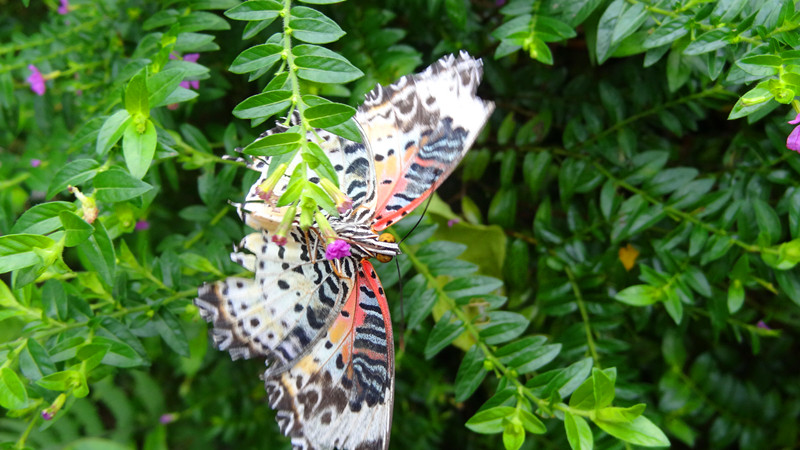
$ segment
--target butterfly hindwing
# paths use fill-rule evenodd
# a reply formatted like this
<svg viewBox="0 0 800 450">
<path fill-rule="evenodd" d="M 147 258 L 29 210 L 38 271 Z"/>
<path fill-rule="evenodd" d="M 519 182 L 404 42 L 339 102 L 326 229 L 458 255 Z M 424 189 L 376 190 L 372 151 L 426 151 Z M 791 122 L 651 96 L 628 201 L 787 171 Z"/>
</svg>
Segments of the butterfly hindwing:
<svg viewBox="0 0 800 450">
<path fill-rule="evenodd" d="M 392 334 L 387 302 L 374 269 L 368 261 L 363 261 L 356 282 L 356 289 L 352 292 L 325 336 L 316 343 L 311 351 L 291 368 L 279 375 L 265 374 L 265 384 L 269 397 L 270 406 L 278 411 L 277 419 L 283 433 L 291 437 L 294 448 L 385 449 L 388 445 L 390 432 L 394 389 L 394 356 Z"/>
<path fill-rule="evenodd" d="M 213 324 L 212 338 L 219 349 L 229 351 L 234 359 L 252 357 L 256 355 L 268 356 L 272 361 L 271 371 L 278 372 L 289 367 L 310 351 L 313 345 L 328 328 L 353 290 L 356 262 L 351 259 L 341 262 L 339 272 L 351 274 L 342 278 L 333 272 L 333 262 L 325 259 L 323 250 L 313 233 L 306 234 L 297 229 L 292 230 L 285 246 L 279 246 L 269 241 L 270 231 L 265 229 L 249 235 L 242 240 L 240 251 L 233 253 L 231 258 L 256 274 L 254 279 L 234 277 L 201 287 L 196 303 L 205 319 Z"/>
<path fill-rule="evenodd" d="M 476 91 L 482 75 L 482 63 L 463 52 L 458 57 L 450 56 L 444 57 L 419 74 L 405 76 L 390 86 L 378 86 L 366 95 L 365 103 L 359 107 L 356 117 L 374 156 L 377 192 L 377 201 L 374 218 L 373 229 L 379 232 L 397 221 L 419 205 L 442 183 L 458 164 L 472 144 L 495 106 L 477 97 Z"/>
</svg>

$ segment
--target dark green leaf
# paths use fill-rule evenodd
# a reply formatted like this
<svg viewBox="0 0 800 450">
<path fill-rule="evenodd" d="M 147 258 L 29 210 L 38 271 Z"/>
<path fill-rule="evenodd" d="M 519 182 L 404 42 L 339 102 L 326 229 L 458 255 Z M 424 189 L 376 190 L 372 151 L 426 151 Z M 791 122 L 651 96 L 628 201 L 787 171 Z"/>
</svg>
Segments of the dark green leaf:
<svg viewBox="0 0 800 450">
<path fill-rule="evenodd" d="M 267 68 L 271 68 L 275 63 L 281 59 L 282 46 L 277 44 L 262 44 L 247 49 L 237 56 L 231 65 L 229 70 L 234 73 L 246 73 Z"/>
<path fill-rule="evenodd" d="M 299 69 L 296 74 L 301 78 L 310 81 L 322 83 L 344 83 L 352 81 L 363 76 L 362 72 L 343 57 L 327 49 L 313 45 L 301 45 L 293 48 L 293 52 L 295 56 L 295 62 Z"/>
<path fill-rule="evenodd" d="M 494 434 L 502 432 L 507 418 L 509 418 L 515 414 L 516 409 L 508 406 L 497 407 L 478 412 L 466 422 L 465 426 L 474 432 L 484 434 Z"/>
<path fill-rule="evenodd" d="M 228 18 L 236 20 L 257 21 L 272 21 L 278 16 L 282 6 L 280 2 L 273 0 L 248 0 L 228 10 L 224 13 Z"/>
<path fill-rule="evenodd" d="M 68 210 L 59 212 L 59 217 L 65 231 L 65 238 L 64 245 L 67 247 L 75 246 L 83 242 L 91 236 L 94 231 L 93 227 L 76 214 Z"/>
<path fill-rule="evenodd" d="M 79 185 L 94 178 L 100 165 L 97 161 L 90 159 L 78 159 L 67 164 L 60 169 L 50 183 L 46 197 L 50 198 L 64 190 L 69 186 L 74 186 Z"/>
<path fill-rule="evenodd" d="M 279 90 L 275 91 L 270 91 L 255 95 L 248 98 L 243 101 L 234 108 L 233 113 L 238 118 L 246 119 L 267 118 L 284 110 L 291 105 L 291 91 L 285 90 Z"/>
<path fill-rule="evenodd" d="M 480 332 L 480 336 L 487 344 L 494 345 L 507 342 L 521 335 L 529 325 L 529 321 L 523 315 L 510 311 L 492 311 L 488 313 L 488 320 L 476 323 L 476 327 Z"/>
<path fill-rule="evenodd" d="M 433 328 L 428 338 L 425 349 L 425 358 L 430 359 L 452 342 L 457 337 L 464 331 L 463 324 L 460 320 L 452 320 L 452 316 L 449 312 L 442 316 Z"/>
<path fill-rule="evenodd" d="M 184 332 L 180 322 L 172 313 L 165 309 L 161 309 L 156 316 L 155 324 L 158 332 L 170 348 L 178 354 L 186 358 L 190 357 L 189 346 L 188 340 Z"/>
<path fill-rule="evenodd" d="M 291 17 L 289 25 L 292 29 L 292 36 L 301 41 L 313 44 L 323 44 L 333 42 L 344 36 L 345 32 L 332 20 L 321 13 L 313 9 L 301 6 L 296 6 L 291 9 Z"/>
<path fill-rule="evenodd" d="M 338 125 L 345 122 L 355 115 L 356 110 L 350 106 L 336 103 L 329 103 L 310 107 L 303 112 L 304 117 L 307 119 L 310 125 L 316 128 L 325 128 Z"/>
<path fill-rule="evenodd" d="M 56 372 L 56 367 L 46 350 L 38 342 L 33 339 L 28 339 L 25 346 L 20 352 L 19 357 L 20 371 L 26 378 L 34 382 L 46 376 Z"/>
<path fill-rule="evenodd" d="M 301 143 L 302 136 L 297 133 L 284 132 L 267 136 L 256 141 L 247 146 L 243 151 L 245 154 L 257 156 L 274 156 L 289 153 L 299 148 Z"/>
<path fill-rule="evenodd" d="M 112 167 L 111 169 L 100 173 L 95 177 L 94 182 L 96 197 L 98 201 L 112 203 L 121 202 L 139 196 L 152 189 L 152 186 L 132 176 L 121 169 Z"/>
<path fill-rule="evenodd" d="M 36 205 L 25 211 L 10 230 L 10 234 L 48 234 L 62 227 L 62 224 L 58 214 L 65 211 L 75 211 L 76 207 L 73 203 L 55 201 Z"/>
<path fill-rule="evenodd" d="M 462 402 L 468 399 L 480 385 L 488 372 L 483 365 L 484 357 L 483 353 L 478 345 L 473 345 L 467 352 L 459 367 L 455 381 L 455 402 Z"/>
</svg>

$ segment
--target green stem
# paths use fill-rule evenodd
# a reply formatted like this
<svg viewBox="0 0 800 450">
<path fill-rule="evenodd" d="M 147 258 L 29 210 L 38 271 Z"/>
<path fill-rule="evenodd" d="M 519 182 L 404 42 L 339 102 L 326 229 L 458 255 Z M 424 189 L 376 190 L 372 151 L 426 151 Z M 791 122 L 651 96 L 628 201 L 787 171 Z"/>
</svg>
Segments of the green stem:
<svg viewBox="0 0 800 450">
<path fill-rule="evenodd" d="M 582 319 L 588 348 L 596 366 L 601 369 L 600 359 L 594 340 L 590 320 L 587 309 L 583 300 L 582 294 L 575 276 L 571 269 L 567 266 L 565 266 L 565 271 L 568 277 L 574 293 Z"/>
</svg>

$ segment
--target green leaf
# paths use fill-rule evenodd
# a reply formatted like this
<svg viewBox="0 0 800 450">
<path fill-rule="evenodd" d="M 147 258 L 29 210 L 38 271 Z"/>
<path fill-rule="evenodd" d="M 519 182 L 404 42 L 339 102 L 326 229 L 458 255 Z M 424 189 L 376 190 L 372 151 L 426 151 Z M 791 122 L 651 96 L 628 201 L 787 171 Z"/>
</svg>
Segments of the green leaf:
<svg viewBox="0 0 800 450">
<path fill-rule="evenodd" d="M 213 13 L 193 10 L 188 16 L 180 17 L 178 21 L 179 28 L 181 33 L 211 30 L 226 30 L 230 29 L 230 25 L 225 20 Z"/>
<path fill-rule="evenodd" d="M 517 412 L 523 427 L 529 432 L 535 434 L 544 434 L 548 431 L 545 426 L 540 419 L 527 410 L 523 409 L 519 409 Z"/>
<path fill-rule="evenodd" d="M 523 163 L 523 175 L 526 183 L 533 195 L 537 194 L 542 188 L 552 161 L 552 156 L 550 152 L 545 151 L 538 153 L 528 152 L 525 156 Z"/>
<path fill-rule="evenodd" d="M 354 66 L 343 57 L 327 49 L 313 45 L 300 45 L 295 47 L 292 51 L 295 57 L 294 61 L 299 68 L 297 75 L 301 78 L 310 81 L 322 83 L 346 83 L 357 79 L 363 76 L 363 72 Z"/>
<path fill-rule="evenodd" d="M 595 416 L 596 420 L 600 420 L 608 422 L 630 422 L 634 420 L 642 414 L 646 408 L 646 404 L 637 404 L 628 408 L 614 407 L 607 407 L 600 409 L 595 412 Z"/>
<path fill-rule="evenodd" d="M 513 369 L 520 375 L 532 372 L 544 366 L 553 360 L 559 353 L 561 349 L 561 344 L 547 345 L 543 345 L 546 341 L 545 336 L 537 336 L 533 337 L 526 337 L 502 347 L 495 352 L 495 356 L 504 364 Z"/>
<path fill-rule="evenodd" d="M 95 192 L 97 201 L 112 203 L 120 202 L 137 197 L 152 189 L 152 186 L 138 179 L 133 177 L 125 171 L 115 167 L 104 172 L 98 173 L 94 180 Z"/>
<path fill-rule="evenodd" d="M 273 0 L 248 0 L 228 10 L 224 13 L 227 17 L 234 20 L 255 21 L 271 21 L 278 17 L 282 6 L 280 2 Z"/>
<path fill-rule="evenodd" d="M 648 13 L 643 3 L 636 3 L 627 6 L 624 11 L 619 17 L 614 27 L 612 38 L 612 44 L 617 44 L 621 42 L 636 31 L 644 22 L 648 17 Z"/>
<path fill-rule="evenodd" d="M 65 211 L 72 211 L 76 210 L 76 206 L 68 202 L 59 202 L 57 201 L 38 204 L 25 211 L 10 230 L 10 234 L 48 234 L 62 227 L 62 224 L 58 214 Z"/>
<path fill-rule="evenodd" d="M 19 356 L 20 371 L 26 378 L 34 382 L 46 376 L 56 372 L 56 367 L 45 348 L 41 346 L 38 342 L 33 339 L 28 339 L 24 348 L 20 351 Z"/>
<path fill-rule="evenodd" d="M 123 135 L 123 153 L 129 172 L 136 178 L 141 179 L 148 171 L 155 152 L 157 141 L 157 136 L 155 127 L 152 121 L 148 119 L 145 124 L 143 131 L 139 132 L 139 127 L 135 121 L 129 124 Z"/>
<path fill-rule="evenodd" d="M 507 311 L 492 311 L 488 313 L 488 320 L 482 322 L 476 323 L 476 327 L 480 332 L 481 338 L 488 344 L 495 345 L 509 341 L 521 335 L 527 329 L 529 322 L 526 317 L 518 313 Z"/>
<path fill-rule="evenodd" d="M 768 244 L 772 244 L 779 240 L 781 235 L 781 224 L 778 216 L 774 209 L 761 199 L 754 198 L 749 201 L 753 207 L 757 224 L 761 234 L 765 236 Z"/>
<path fill-rule="evenodd" d="M 128 84 L 125 93 L 125 108 L 131 116 L 135 116 L 139 115 L 145 117 L 149 117 L 149 96 L 146 83 L 146 70 L 141 70 L 138 74 L 134 76 Z"/>
<path fill-rule="evenodd" d="M 281 59 L 281 53 L 283 50 L 283 46 L 276 44 L 262 44 L 247 49 L 238 55 L 229 68 L 231 72 L 239 74 L 244 73 L 271 68 L 275 63 Z"/>
<path fill-rule="evenodd" d="M 0 406 L 10 410 L 22 409 L 26 407 L 28 402 L 28 396 L 24 385 L 17 374 L 13 370 L 8 367 L 4 367 L 0 369 Z"/>
<path fill-rule="evenodd" d="M 68 319 L 68 309 L 67 294 L 61 281 L 51 279 L 44 283 L 42 290 L 42 296 L 41 300 L 44 311 L 47 317 L 64 322 Z"/>
<path fill-rule="evenodd" d="M 155 323 L 158 332 L 170 348 L 179 355 L 186 358 L 190 357 L 189 346 L 188 340 L 184 332 L 180 321 L 169 310 L 161 309 L 156 316 Z"/>
<path fill-rule="evenodd" d="M 585 419 L 583 417 L 574 415 L 568 411 L 564 411 L 564 418 L 565 428 L 569 444 L 572 450 L 593 450 L 593 435 L 589 426 Z"/>
<path fill-rule="evenodd" d="M 597 27 L 597 37 L 595 42 L 596 48 L 595 52 L 598 63 L 603 63 L 614 52 L 615 48 L 613 37 L 614 30 L 618 21 L 624 10 L 626 3 L 624 0 L 614 0 L 606 9 L 600 18 Z"/>
<path fill-rule="evenodd" d="M 180 83 L 186 75 L 186 70 L 176 68 L 164 70 L 153 75 L 147 79 L 147 89 L 150 94 L 148 102 L 150 106 L 154 108 L 166 105 L 168 104 L 167 99 L 171 93 L 177 89 Z"/>
<path fill-rule="evenodd" d="M 0 236 L 0 273 L 4 273 L 23 268 L 44 262 L 41 256 L 41 252 L 53 251 L 56 247 L 56 242 L 52 239 L 45 236 L 29 234 L 17 234 L 11 235 Z"/>
<path fill-rule="evenodd" d="M 644 48 L 650 49 L 670 44 L 689 32 L 689 28 L 686 25 L 690 19 L 690 15 L 679 15 L 679 16 L 665 20 L 655 31 L 646 38 L 643 44 Z"/>
<path fill-rule="evenodd" d="M 742 286 L 741 280 L 733 280 L 729 286 L 728 284 L 728 311 L 732 314 L 736 313 L 741 308 L 744 303 L 744 286 Z M 776 275 L 780 274 L 782 272 L 777 272 Z M 780 284 L 780 278 L 777 283 Z"/>
<path fill-rule="evenodd" d="M 534 390 L 537 396 L 544 398 L 550 397 L 556 390 L 561 398 L 565 398 L 574 392 L 587 378 L 591 372 L 593 362 L 592 358 L 585 358 L 563 369 L 555 369 L 541 374 L 529 380 L 526 386 Z"/>
<path fill-rule="evenodd" d="M 292 95 L 291 91 L 285 90 L 279 90 L 275 91 L 269 91 L 249 97 L 240 103 L 234 108 L 233 113 L 236 117 L 244 119 L 252 119 L 267 118 L 284 110 L 291 105 L 291 99 Z M 288 133 L 280 133 L 273 136 Z"/>
<path fill-rule="evenodd" d="M 95 230 L 92 236 L 86 241 L 77 246 L 78 253 L 87 269 L 96 272 L 107 288 L 114 285 L 114 277 L 116 269 L 116 258 L 113 244 L 102 222 L 98 220 L 95 223 Z"/>
<path fill-rule="evenodd" d="M 72 370 L 67 370 L 49 374 L 36 381 L 36 384 L 46 389 L 54 391 L 65 391 L 70 389 L 79 377 L 79 372 Z"/>
<path fill-rule="evenodd" d="M 424 352 L 426 359 L 430 359 L 452 342 L 457 337 L 464 331 L 464 324 L 459 320 L 452 321 L 452 314 L 447 311 L 434 326 L 429 335 Z"/>
<path fill-rule="evenodd" d="M 100 167 L 100 163 L 92 159 L 78 159 L 67 164 L 59 169 L 49 186 L 46 197 L 50 198 L 56 194 L 64 190 L 69 186 L 76 186 L 94 178 L 97 173 L 97 169 Z M 127 111 L 122 111 L 127 114 Z"/>
<path fill-rule="evenodd" d="M 480 385 L 488 373 L 483 364 L 485 358 L 482 351 L 478 345 L 473 345 L 467 352 L 459 367 L 455 381 L 455 402 L 462 402 L 468 399 Z"/>
<path fill-rule="evenodd" d="M 313 9 L 301 6 L 296 6 L 291 9 L 291 16 L 289 25 L 292 30 L 292 36 L 301 41 L 313 44 L 323 44 L 333 42 L 345 35 L 345 32 L 332 20 L 321 13 Z"/>
<path fill-rule="evenodd" d="M 493 277 L 478 275 L 477 276 L 465 277 L 454 280 L 444 286 L 444 290 L 448 296 L 456 300 L 466 298 L 480 297 L 482 295 L 490 294 L 503 287 L 503 281 Z"/>
<path fill-rule="evenodd" d="M 356 109 L 347 105 L 334 103 L 311 106 L 302 113 L 311 126 L 317 128 L 325 128 L 338 125 L 347 121 L 356 114 Z"/>
<path fill-rule="evenodd" d="M 800 306 L 800 278 L 796 270 L 788 270 L 786 271 L 780 270 L 775 272 L 776 279 L 781 289 L 796 305 Z M 740 280 L 736 280 L 731 284 L 733 286 Z M 743 292 L 741 296 L 745 296 Z"/>
<path fill-rule="evenodd" d="M 341 2 L 345 0 L 300 0 L 301 2 L 309 4 L 320 4 L 318 5 L 327 4 L 333 4 Z"/>
<path fill-rule="evenodd" d="M 592 370 L 594 402 L 594 408 L 599 409 L 604 408 L 612 403 L 615 396 L 614 382 L 603 370 L 595 369 Z"/>
<path fill-rule="evenodd" d="M 494 434 L 502 432 L 504 428 L 504 423 L 506 419 L 513 416 L 517 412 L 515 408 L 508 406 L 498 406 L 477 413 L 466 422 L 465 426 L 474 432 L 482 434 Z"/>
<path fill-rule="evenodd" d="M 648 285 L 633 285 L 619 292 L 614 296 L 615 300 L 634 306 L 644 306 L 656 303 L 662 299 L 663 294 L 659 288 Z"/>
<path fill-rule="evenodd" d="M 298 133 L 294 133 L 284 132 L 270 135 L 255 141 L 246 147 L 243 151 L 245 154 L 257 156 L 273 156 L 285 154 L 297 150 L 301 144 L 302 136 Z"/>
<path fill-rule="evenodd" d="M 703 33 L 694 40 L 684 49 L 683 54 L 688 55 L 697 55 L 713 51 L 728 45 L 726 38 L 729 30 L 725 29 L 716 29 Z"/>
<path fill-rule="evenodd" d="M 595 420 L 595 424 L 604 431 L 613 436 L 621 440 L 637 445 L 648 447 L 666 447 L 670 446 L 669 440 L 659 428 L 644 416 L 639 416 L 631 422 L 608 422 L 599 420 Z"/>
<path fill-rule="evenodd" d="M 108 346 L 108 351 L 102 359 L 102 363 L 108 365 L 116 367 L 127 368 L 146 366 L 148 363 L 127 343 L 120 340 L 114 340 L 100 336 L 96 336 L 92 339 L 92 343 L 104 345 Z"/>
<path fill-rule="evenodd" d="M 80 216 L 70 211 L 66 210 L 59 213 L 59 217 L 65 231 L 65 238 L 64 245 L 67 247 L 75 246 L 83 242 L 91 236 L 94 231 L 94 227 L 85 221 Z"/>
<path fill-rule="evenodd" d="M 505 424 L 502 437 L 505 450 L 518 450 L 523 445 L 525 438 L 525 432 L 522 426 L 519 422 L 512 419 Z"/>
</svg>

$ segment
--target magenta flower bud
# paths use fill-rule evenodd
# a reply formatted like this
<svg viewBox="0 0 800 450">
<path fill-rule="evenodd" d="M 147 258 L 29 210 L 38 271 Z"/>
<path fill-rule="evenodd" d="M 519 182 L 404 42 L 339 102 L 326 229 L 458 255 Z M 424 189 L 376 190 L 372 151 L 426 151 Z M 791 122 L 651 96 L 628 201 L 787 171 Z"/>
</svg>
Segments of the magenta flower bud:
<svg viewBox="0 0 800 450">
<path fill-rule="evenodd" d="M 256 187 L 255 192 L 259 197 L 266 202 L 270 202 L 275 187 L 285 173 L 288 165 L 284 163 L 277 167 L 267 178 L 267 179 Z"/>
<path fill-rule="evenodd" d="M 37 159 L 32 159 L 30 162 L 31 167 L 36 168 L 40 166 L 42 162 L 41 160 Z"/>
<path fill-rule="evenodd" d="M 45 93 L 46 89 L 45 82 L 44 78 L 40 72 L 35 66 L 31 64 L 27 67 L 31 71 L 31 75 L 27 79 L 27 81 L 30 86 L 32 91 L 41 97 Z"/>
<path fill-rule="evenodd" d="M 325 258 L 329 260 L 339 259 L 347 256 L 351 256 L 351 249 L 349 243 L 341 239 L 337 239 L 332 243 L 328 244 L 326 248 Z"/>
<path fill-rule="evenodd" d="M 340 214 L 342 214 L 352 209 L 353 205 L 352 200 L 348 197 L 332 182 L 326 178 L 321 178 L 320 185 L 333 200 L 335 201 L 337 210 Z"/>
<path fill-rule="evenodd" d="M 135 230 L 138 231 L 146 230 L 150 228 L 150 223 L 145 220 L 140 220 L 136 222 L 135 226 Z"/>
<path fill-rule="evenodd" d="M 461 221 L 459 218 L 456 218 L 448 220 L 447 225 L 447 226 L 452 228 L 453 226 Z"/>
<path fill-rule="evenodd" d="M 272 242 L 280 246 L 286 245 L 288 241 L 287 237 L 290 229 L 295 219 L 297 207 L 294 203 L 293 205 L 288 206 L 283 218 L 276 232 L 272 237 Z"/>
<path fill-rule="evenodd" d="M 68 0 L 60 0 L 60 5 L 57 11 L 59 15 L 66 15 L 69 11 L 69 5 Z"/>
<path fill-rule="evenodd" d="M 168 413 L 160 416 L 159 421 L 161 424 L 166 425 L 173 422 L 178 419 L 178 414 L 174 413 Z"/>
<path fill-rule="evenodd" d="M 800 125 L 795 127 L 787 138 L 786 146 L 788 149 L 800 152 Z M 800 124 L 800 113 L 796 115 L 794 120 L 787 122 L 791 124 L 795 125 Z"/>
</svg>

